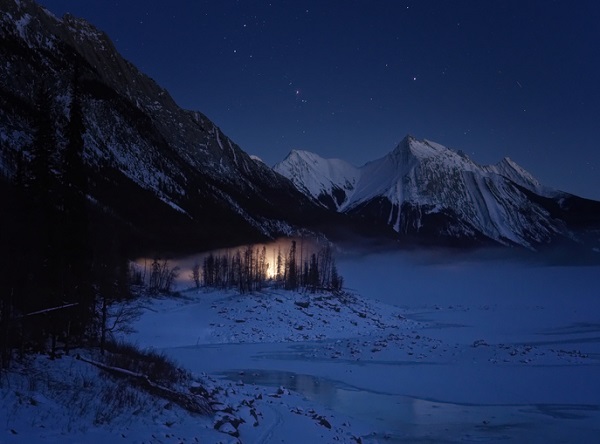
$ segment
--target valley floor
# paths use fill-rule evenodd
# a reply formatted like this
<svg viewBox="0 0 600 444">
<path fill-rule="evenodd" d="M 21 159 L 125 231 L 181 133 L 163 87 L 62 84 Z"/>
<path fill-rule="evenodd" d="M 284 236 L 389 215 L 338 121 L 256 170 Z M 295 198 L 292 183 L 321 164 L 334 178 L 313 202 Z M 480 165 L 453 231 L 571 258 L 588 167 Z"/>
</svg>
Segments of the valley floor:
<svg viewBox="0 0 600 444">
<path fill-rule="evenodd" d="M 0 442 L 190 442 L 292 443 L 297 442 L 593 442 L 600 434 L 600 301 L 598 295 L 599 267 L 544 267 L 521 264 L 444 262 L 415 265 L 378 256 L 349 259 L 340 264 L 348 285 L 355 288 L 339 295 L 295 293 L 271 288 L 257 294 L 239 295 L 233 292 L 196 290 L 183 281 L 180 297 L 144 299 L 144 313 L 127 340 L 162 351 L 197 376 L 219 401 L 215 418 L 196 417 L 147 395 L 145 410 L 124 412 L 110 421 L 98 421 L 106 408 L 100 400 L 85 399 L 85 391 L 69 401 L 65 392 L 52 397 L 47 387 L 33 386 L 25 370 L 1 384 Z M 103 391 L 96 369 L 66 356 L 53 366 L 42 356 L 30 365 L 49 381 L 69 375 L 73 384 L 79 379 Z M 218 432 L 213 426 L 227 422 Z"/>
</svg>

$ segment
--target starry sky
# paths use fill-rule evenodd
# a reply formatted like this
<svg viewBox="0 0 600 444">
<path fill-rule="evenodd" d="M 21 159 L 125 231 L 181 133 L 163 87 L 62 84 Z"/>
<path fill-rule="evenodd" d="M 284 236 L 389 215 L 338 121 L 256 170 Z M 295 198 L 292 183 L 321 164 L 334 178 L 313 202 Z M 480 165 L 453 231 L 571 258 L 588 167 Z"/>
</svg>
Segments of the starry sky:
<svg viewBox="0 0 600 444">
<path fill-rule="evenodd" d="M 86 19 L 109 35 L 122 55 L 168 90 L 181 107 L 202 111 L 249 154 L 255 154 L 271 165 L 283 159 L 291 149 L 310 150 L 324 157 L 340 157 L 358 166 L 388 153 L 407 133 L 465 151 L 478 164 L 496 163 L 508 155 L 547 185 L 600 201 L 600 3 L 596 0 L 445 0 L 270 0 L 37 0 L 60 18 L 66 11 Z"/>
</svg>

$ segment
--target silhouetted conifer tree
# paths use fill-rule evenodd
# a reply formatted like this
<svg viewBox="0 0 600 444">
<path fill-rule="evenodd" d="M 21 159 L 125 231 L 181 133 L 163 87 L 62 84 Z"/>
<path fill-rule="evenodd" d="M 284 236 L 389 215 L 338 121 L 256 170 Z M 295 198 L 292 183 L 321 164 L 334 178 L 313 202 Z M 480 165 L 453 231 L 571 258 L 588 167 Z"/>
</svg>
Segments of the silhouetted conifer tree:
<svg viewBox="0 0 600 444">
<path fill-rule="evenodd" d="M 240 293 L 244 293 L 261 290 L 269 279 L 268 272 L 270 265 L 266 262 L 267 250 L 264 246 L 260 248 L 249 245 L 238 249 L 232 256 L 229 252 L 220 256 L 211 253 L 204 258 L 202 280 L 203 285 L 211 287 L 236 287 Z M 316 253 L 310 254 L 300 266 L 297 262 L 297 245 L 296 241 L 292 241 L 284 263 L 280 247 L 277 251 L 274 280 L 274 286 L 283 285 L 284 289 L 295 290 L 302 288 L 307 289 L 312 292 L 322 289 L 337 290 L 341 289 L 342 281 L 337 271 L 331 248 L 325 248 Z M 321 274 L 325 274 L 328 278 L 324 281 Z M 322 266 L 321 258 L 325 261 L 326 267 Z"/>
<path fill-rule="evenodd" d="M 71 87 L 71 100 L 69 112 L 69 120 L 66 130 L 67 144 L 63 154 L 62 172 L 63 186 L 63 229 L 66 285 L 65 294 L 67 300 L 80 303 L 72 323 L 73 333 L 82 334 L 94 313 L 94 297 L 91 286 L 91 269 L 92 257 L 87 206 L 87 196 L 88 188 L 86 172 L 83 158 L 84 148 L 83 136 L 85 129 L 83 118 L 78 72 L 75 67 Z"/>
<path fill-rule="evenodd" d="M 310 260 L 310 265 L 308 271 L 308 280 L 306 284 L 307 288 L 308 288 L 314 293 L 320 285 L 319 272 L 319 266 L 316 254 L 312 253 Z"/>
<path fill-rule="evenodd" d="M 296 290 L 298 287 L 298 270 L 296 262 L 296 241 L 293 240 L 291 244 L 290 250 L 288 255 L 288 259 L 286 265 L 286 276 L 284 286 L 285 289 L 290 290 Z"/>
<path fill-rule="evenodd" d="M 58 181 L 56 175 L 56 155 L 57 151 L 56 130 L 54 122 L 54 106 L 50 88 L 42 84 L 36 94 L 36 112 L 34 122 L 34 135 L 29 172 L 28 188 L 36 205 L 29 213 L 32 230 L 31 235 L 37 237 L 38 253 L 32 256 L 33 278 L 30 304 L 24 304 L 25 311 L 33 311 L 57 306 L 62 299 L 64 287 L 64 258 L 62 252 L 59 208 L 60 204 Z M 58 314 L 51 314 L 27 323 L 25 327 L 32 337 L 36 337 L 40 348 L 42 348 L 46 336 L 50 335 L 54 352 L 57 337 L 60 332 L 61 324 Z"/>
<path fill-rule="evenodd" d="M 28 185 L 33 195 L 37 200 L 39 205 L 45 206 L 50 204 L 52 193 L 55 192 L 56 184 L 54 176 L 54 159 L 57 148 L 56 135 L 53 113 L 53 101 L 49 88 L 45 86 L 40 86 L 37 92 L 35 106 L 36 112 L 34 118 L 34 135 L 33 144 L 31 148 L 31 162 L 29 170 L 30 171 Z"/>
</svg>

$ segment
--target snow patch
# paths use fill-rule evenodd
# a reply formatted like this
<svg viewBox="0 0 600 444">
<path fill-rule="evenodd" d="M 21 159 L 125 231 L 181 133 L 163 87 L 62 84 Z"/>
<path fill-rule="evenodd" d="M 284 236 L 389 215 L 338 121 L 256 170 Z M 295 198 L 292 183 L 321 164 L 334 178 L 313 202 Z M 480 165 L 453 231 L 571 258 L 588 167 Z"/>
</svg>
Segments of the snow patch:
<svg viewBox="0 0 600 444">
<path fill-rule="evenodd" d="M 26 13 L 19 19 L 15 21 L 15 25 L 18 32 L 20 36 L 23 40 L 27 40 L 26 29 L 31 20 L 31 16 L 30 15 Z"/>
</svg>

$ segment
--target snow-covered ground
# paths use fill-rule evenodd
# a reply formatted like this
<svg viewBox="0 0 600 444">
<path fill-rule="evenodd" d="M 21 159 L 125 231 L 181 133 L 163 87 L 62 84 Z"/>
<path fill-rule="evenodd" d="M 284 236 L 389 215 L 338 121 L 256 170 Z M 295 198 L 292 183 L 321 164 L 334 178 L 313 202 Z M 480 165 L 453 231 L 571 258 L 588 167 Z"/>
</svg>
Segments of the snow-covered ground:
<svg viewBox="0 0 600 444">
<path fill-rule="evenodd" d="M 501 261 L 380 254 L 361 257 L 347 257 L 337 262 L 349 291 L 341 295 L 293 293 L 271 288 L 251 295 L 193 289 L 188 282 L 181 282 L 180 297 L 144 299 L 145 310 L 128 339 L 143 347 L 159 349 L 200 378 L 219 402 L 215 419 L 191 416 L 175 406 L 166 406 L 148 396 L 147 410 L 121 414 L 112 424 L 93 424 L 96 413 L 66 414 L 57 399 L 48 399 L 40 387 L 29 387 L 27 377 L 3 391 L 0 442 L 98 442 L 110 439 L 125 442 L 216 442 L 272 443 L 315 442 L 593 442 L 600 434 L 600 267 L 552 267 Z M 213 425 L 229 415 L 238 426 L 239 439 L 215 430 Z M 59 365 L 76 375 L 98 372 L 66 356 Z M 90 401 L 94 412 L 101 407 Z"/>
</svg>

